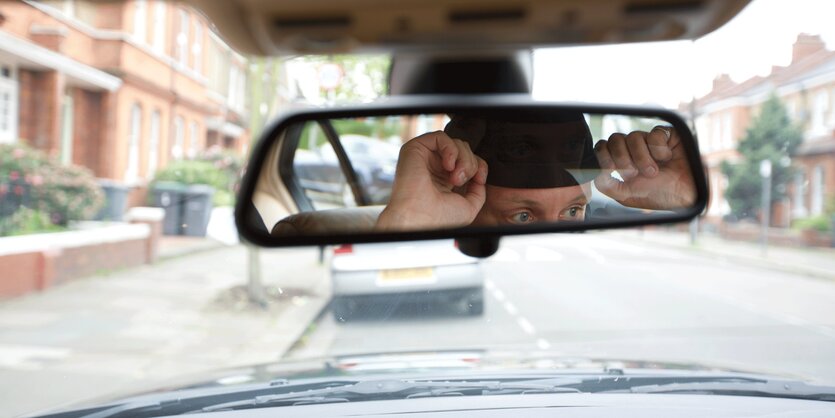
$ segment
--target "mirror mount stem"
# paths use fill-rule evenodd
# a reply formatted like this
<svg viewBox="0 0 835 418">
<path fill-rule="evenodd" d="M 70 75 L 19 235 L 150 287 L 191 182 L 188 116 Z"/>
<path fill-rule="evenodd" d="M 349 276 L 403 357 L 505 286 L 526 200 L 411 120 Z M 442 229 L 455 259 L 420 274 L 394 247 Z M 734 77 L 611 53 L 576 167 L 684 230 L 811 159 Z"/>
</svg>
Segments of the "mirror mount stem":
<svg viewBox="0 0 835 418">
<path fill-rule="evenodd" d="M 489 236 L 491 237 L 468 238 L 457 238 L 458 248 L 463 254 L 477 258 L 486 258 L 491 256 L 496 253 L 499 247 L 500 240 L 500 236 Z"/>
</svg>

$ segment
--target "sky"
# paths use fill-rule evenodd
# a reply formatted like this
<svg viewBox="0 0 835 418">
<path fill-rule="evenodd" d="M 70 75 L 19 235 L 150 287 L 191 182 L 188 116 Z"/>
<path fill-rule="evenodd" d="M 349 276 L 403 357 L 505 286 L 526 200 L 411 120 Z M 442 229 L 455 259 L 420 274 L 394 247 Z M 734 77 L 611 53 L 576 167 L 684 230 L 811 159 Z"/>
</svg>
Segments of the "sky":
<svg viewBox="0 0 835 418">
<path fill-rule="evenodd" d="M 767 76 L 773 65 L 787 65 L 791 58 L 791 47 L 799 33 L 819 34 L 830 49 L 835 49 L 835 0 L 753 0 L 742 12 L 721 28 L 695 41 L 679 41 L 606 46 L 539 49 L 534 53 L 534 97 L 543 100 L 575 101 L 632 104 L 653 104 L 669 107 L 677 107 L 679 103 L 706 94 L 711 89 L 712 81 L 719 74 L 727 72 L 736 83 L 757 75 Z"/>
</svg>

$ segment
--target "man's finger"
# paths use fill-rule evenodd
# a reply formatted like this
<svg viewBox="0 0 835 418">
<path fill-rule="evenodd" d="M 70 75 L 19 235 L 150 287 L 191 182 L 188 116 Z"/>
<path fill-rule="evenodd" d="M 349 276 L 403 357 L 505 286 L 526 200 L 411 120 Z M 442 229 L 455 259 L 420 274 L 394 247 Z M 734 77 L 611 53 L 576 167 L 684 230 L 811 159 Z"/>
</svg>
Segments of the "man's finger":
<svg viewBox="0 0 835 418">
<path fill-rule="evenodd" d="M 626 143 L 626 138 L 623 134 L 615 133 L 610 136 L 608 142 L 608 147 L 611 157 L 615 164 L 617 170 L 621 175 L 624 180 L 630 179 L 634 177 L 639 173 L 633 162 Z"/>
<path fill-rule="evenodd" d="M 657 176 L 658 168 L 652 156 L 648 147 L 646 134 L 643 132 L 631 132 L 626 138 L 626 142 L 628 150 L 633 162 L 644 176 L 651 177 Z"/>
<path fill-rule="evenodd" d="M 655 161 L 664 162 L 669 161 L 672 157 L 671 128 L 659 126 L 656 126 L 651 130 L 647 136 L 646 142 L 650 152 Z"/>
<path fill-rule="evenodd" d="M 599 164 L 602 168 L 606 170 L 610 170 L 614 171 L 616 168 L 608 149 L 608 142 L 605 140 L 599 140 L 595 146 L 595 153 Z"/>
<path fill-rule="evenodd" d="M 457 186 L 462 186 L 477 174 L 479 167 L 478 159 L 477 158 L 470 148 L 468 143 L 457 139 L 452 140 L 458 151 L 458 156 L 456 161 L 454 170 L 450 174 L 450 181 Z"/>
<path fill-rule="evenodd" d="M 480 211 L 484 204 L 486 199 L 486 188 L 485 184 L 472 181 L 467 184 L 466 191 L 463 196 L 471 206 L 474 216 Z"/>
<path fill-rule="evenodd" d="M 602 193 L 619 202 L 625 200 L 628 196 L 626 188 L 623 182 L 611 176 L 611 174 L 607 171 L 597 175 L 594 181 L 596 188 Z"/>
</svg>

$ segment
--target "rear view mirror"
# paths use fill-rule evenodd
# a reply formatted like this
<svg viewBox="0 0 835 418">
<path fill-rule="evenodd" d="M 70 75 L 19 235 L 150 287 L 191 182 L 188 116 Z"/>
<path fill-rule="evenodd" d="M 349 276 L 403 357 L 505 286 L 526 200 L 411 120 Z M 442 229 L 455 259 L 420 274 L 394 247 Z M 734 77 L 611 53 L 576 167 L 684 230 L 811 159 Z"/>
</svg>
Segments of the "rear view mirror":
<svg viewBox="0 0 835 418">
<path fill-rule="evenodd" d="M 504 235 L 585 230 L 685 221 L 697 216 L 705 207 L 707 195 L 706 181 L 693 134 L 676 113 L 660 109 L 559 105 L 496 96 L 477 98 L 431 98 L 340 109 L 305 111 L 284 117 L 268 130 L 253 153 L 236 207 L 236 221 L 242 238 L 262 246 L 322 245 L 344 243 L 448 238 L 485 239 Z"/>
</svg>

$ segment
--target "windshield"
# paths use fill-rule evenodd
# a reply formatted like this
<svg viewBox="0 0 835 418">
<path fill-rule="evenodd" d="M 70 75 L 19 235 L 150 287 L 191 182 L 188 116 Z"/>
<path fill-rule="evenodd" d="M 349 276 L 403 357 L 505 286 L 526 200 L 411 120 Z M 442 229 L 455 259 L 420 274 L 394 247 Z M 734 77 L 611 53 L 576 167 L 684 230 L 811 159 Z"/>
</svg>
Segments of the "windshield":
<svg viewBox="0 0 835 418">
<path fill-rule="evenodd" d="M 533 52 L 533 97 L 538 100 L 653 105 L 677 110 L 694 129 L 709 177 L 710 203 L 706 212 L 691 223 L 571 234 L 545 234 L 503 238 L 497 254 L 483 260 L 464 256 L 454 240 L 261 250 L 238 240 L 232 210 L 245 164 L 257 139 L 277 116 L 290 110 L 373 100 L 385 96 L 391 57 L 380 55 L 253 57 L 235 52 L 202 14 L 181 4 L 150 0 L 117 2 L 46 1 L 0 2 L 0 388 L 0 415 L 9 416 L 156 388 L 242 387 L 248 384 L 341 376 L 340 385 L 356 384 L 364 378 L 425 380 L 391 384 L 415 397 L 465 393 L 585 392 L 584 383 L 537 376 L 497 384 L 503 373 L 564 372 L 580 369 L 586 374 L 673 369 L 678 373 L 762 373 L 817 385 L 835 385 L 835 46 L 834 6 L 826 1 L 783 2 L 756 0 L 727 25 L 697 41 L 539 49 Z M 268 231 L 290 213 L 314 209 L 359 209 L 358 197 L 380 209 L 391 197 L 398 154 L 407 133 L 442 131 L 455 115 L 416 115 L 410 118 L 358 118 L 304 126 L 293 158 L 275 158 L 252 202 Z M 292 404 L 364 396 L 366 385 L 341 390 L 331 381 L 316 381 L 317 398 L 283 394 L 271 399 Z M 650 131 L 653 126 L 599 121 L 599 132 Z M 227 401 L 249 406 L 260 393 Z M 459 385 L 435 381 L 454 371 Z M 290 171 L 299 194 L 284 187 Z M 590 200 L 566 214 L 580 217 Z M 380 211 L 364 213 L 373 224 Z M 512 220 L 524 221 L 526 214 L 513 212 Z"/>
</svg>

